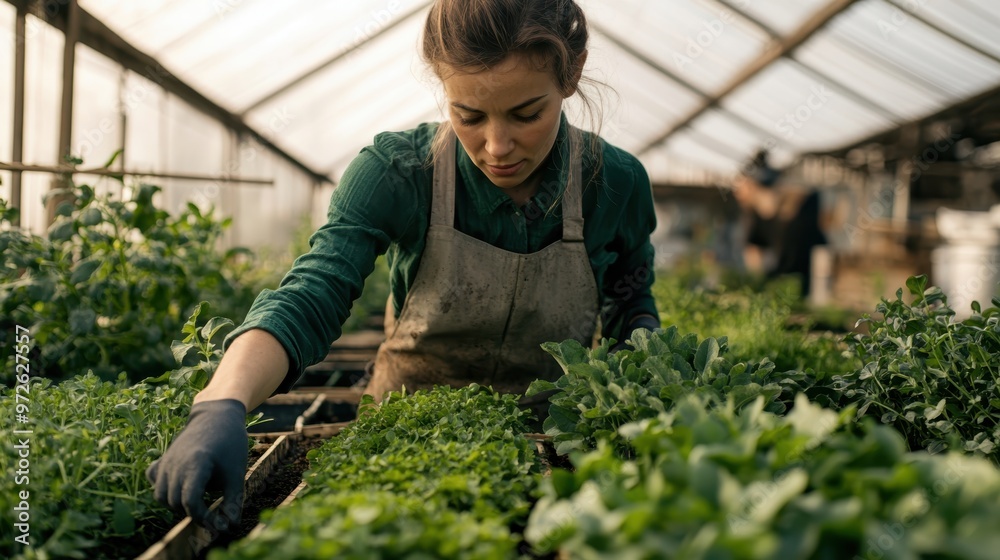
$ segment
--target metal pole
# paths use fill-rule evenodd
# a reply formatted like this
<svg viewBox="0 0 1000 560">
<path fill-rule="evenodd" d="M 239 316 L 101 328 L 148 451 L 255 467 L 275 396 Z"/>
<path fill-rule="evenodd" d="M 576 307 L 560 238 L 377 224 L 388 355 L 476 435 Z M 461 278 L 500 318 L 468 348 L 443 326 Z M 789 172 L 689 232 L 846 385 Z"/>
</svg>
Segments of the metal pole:
<svg viewBox="0 0 1000 560">
<path fill-rule="evenodd" d="M 15 163 L 21 163 L 23 156 L 24 105 L 25 95 L 26 19 L 26 11 L 19 5 L 16 12 L 15 30 L 15 56 L 14 81 L 12 158 Z M 11 204 L 13 208 L 22 209 L 22 175 L 20 171 L 13 171 L 12 178 Z M 13 222 L 14 227 L 19 227 L 21 222 L 19 215 Z"/>
</svg>

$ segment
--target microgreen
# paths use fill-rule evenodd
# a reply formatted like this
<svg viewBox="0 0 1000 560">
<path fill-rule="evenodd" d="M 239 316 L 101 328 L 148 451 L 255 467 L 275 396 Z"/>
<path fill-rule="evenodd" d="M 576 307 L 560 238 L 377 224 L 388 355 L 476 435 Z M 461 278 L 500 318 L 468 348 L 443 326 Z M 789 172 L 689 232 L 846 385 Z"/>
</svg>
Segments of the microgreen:
<svg viewBox="0 0 1000 560">
<path fill-rule="evenodd" d="M 938 287 L 928 287 L 925 275 L 909 278 L 906 284 L 912 303 L 904 301 L 902 289 L 898 290 L 894 300 L 883 299 L 876 307 L 877 316 L 866 315 L 859 323 L 868 327 L 868 333 L 849 337 L 850 346 L 864 362 L 859 369 L 837 377 L 835 386 L 847 400 L 858 403 L 858 413 L 871 415 L 897 427 L 905 436 L 911 448 L 936 452 L 949 448 L 985 455 L 1000 463 L 1000 315 L 1000 299 L 994 298 L 994 306 L 984 310 L 978 303 L 973 305 L 973 316 L 957 322 L 944 294 Z"/>
</svg>

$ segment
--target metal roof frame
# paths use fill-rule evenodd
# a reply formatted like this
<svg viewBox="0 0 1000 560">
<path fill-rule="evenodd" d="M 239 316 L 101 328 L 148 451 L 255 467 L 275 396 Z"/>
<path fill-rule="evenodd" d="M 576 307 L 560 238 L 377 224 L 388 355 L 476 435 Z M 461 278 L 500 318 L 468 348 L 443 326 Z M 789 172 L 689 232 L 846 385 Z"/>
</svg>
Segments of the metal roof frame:
<svg viewBox="0 0 1000 560">
<path fill-rule="evenodd" d="M 638 155 L 643 155 L 664 142 L 679 130 L 685 127 L 707 111 L 718 104 L 721 100 L 756 76 L 772 64 L 804 43 L 827 23 L 859 0 L 832 0 L 818 11 L 794 32 L 774 44 L 740 72 L 718 92 L 708 98 L 685 118 L 670 127 L 638 151 Z"/>
<path fill-rule="evenodd" d="M 249 112 L 272 100 L 297 85 L 305 81 L 383 35 L 420 13 L 432 3 L 428 0 L 407 13 L 396 19 L 365 39 L 353 45 L 349 48 L 327 59 L 274 89 L 243 108 L 240 115 L 245 117 Z"/>
<path fill-rule="evenodd" d="M 786 139 L 767 130 L 721 102 L 779 60 L 787 60 L 795 70 L 827 84 L 852 103 L 859 105 L 899 127 L 913 121 L 900 115 L 897 110 L 855 86 L 833 77 L 814 61 L 806 62 L 804 54 L 795 52 L 821 30 L 834 28 L 829 23 L 861 0 L 828 0 L 787 34 L 783 34 L 743 8 L 734 0 L 697 0 L 726 10 L 770 39 L 759 56 L 747 63 L 715 92 L 708 92 L 643 52 L 595 19 L 589 22 L 592 29 L 627 55 L 700 99 L 694 108 L 633 151 L 641 157 L 684 130 L 685 137 L 726 159 L 739 161 L 739 151 L 697 128 L 698 118 L 717 111 L 738 127 L 801 156 L 816 154 L 797 151 Z M 422 1 L 374 33 L 285 80 L 243 107 L 227 110 L 163 67 L 155 57 L 140 51 L 72 0 L 6 0 L 21 12 L 31 13 L 65 33 L 67 45 L 64 68 L 64 82 L 72 83 L 73 45 L 78 41 L 133 72 L 145 77 L 231 130 L 240 137 L 248 136 L 296 167 L 317 183 L 336 183 L 331 177 L 356 154 L 342 154 L 326 172 L 323 165 L 309 165 L 282 149 L 248 124 L 250 113 L 320 73 L 426 10 L 432 0 Z M 843 31 L 824 34 L 824 40 L 858 55 L 886 74 L 925 92 L 950 97 L 949 92 L 929 79 L 874 52 Z M 999 65 L 1000 57 L 950 31 L 921 14 L 904 0 L 878 0 L 887 5 L 898 9 L 943 37 Z M 64 114 L 60 130 L 60 152 L 69 145 L 70 131 L 66 129 L 72 109 L 72 88 L 64 88 L 62 104 Z M 891 135 L 894 131 L 882 131 L 853 146 Z M 18 115 L 23 112 L 23 93 L 21 111 L 15 110 L 15 139 L 18 134 Z M 973 99 L 1000 92 L 999 87 Z M 825 153 L 846 153 L 847 147 Z M 943 113 L 966 102 L 951 104 Z M 982 9 L 970 4 L 969 9 L 976 12 Z M 186 35 L 203 29 L 204 23 Z M 657 131 L 646 129 L 642 137 Z M 924 122 L 935 117 L 929 116 L 916 122 Z M 19 88 L 15 87 L 15 106 Z M 15 55 L 15 62 L 24 60 Z"/>
<path fill-rule="evenodd" d="M 137 49 L 99 20 L 82 8 L 78 7 L 75 0 L 67 2 L 43 2 L 39 0 L 5 0 L 17 8 L 22 9 L 65 33 L 74 28 L 71 16 L 77 11 L 79 23 L 79 35 L 74 42 L 71 36 L 67 36 L 67 44 L 80 43 L 113 60 L 127 69 L 156 83 L 166 91 L 176 96 L 238 134 L 249 136 L 303 172 L 318 184 L 334 182 L 328 175 L 315 170 L 284 150 L 245 122 L 243 118 L 228 111 L 207 97 L 165 68 L 153 57 Z M 60 130 L 60 153 L 67 153 L 70 140 L 67 131 Z M 64 87 L 63 102 L 64 114 L 67 105 L 72 106 L 72 87 Z M 64 118 L 62 128 L 65 129 L 68 120 Z M 67 47 L 67 52 L 74 50 Z"/>
<path fill-rule="evenodd" d="M 659 63 L 653 60 L 616 36 L 600 24 L 593 22 L 587 22 L 590 27 L 617 47 L 621 49 L 637 60 L 645 64 L 673 82 L 681 86 L 704 100 L 710 99 L 711 95 L 697 87 Z M 752 122 L 733 112 L 720 107 L 722 111 L 732 118 L 747 131 L 767 137 L 772 135 Z M 782 141 L 777 139 L 779 144 L 786 144 Z"/>
</svg>

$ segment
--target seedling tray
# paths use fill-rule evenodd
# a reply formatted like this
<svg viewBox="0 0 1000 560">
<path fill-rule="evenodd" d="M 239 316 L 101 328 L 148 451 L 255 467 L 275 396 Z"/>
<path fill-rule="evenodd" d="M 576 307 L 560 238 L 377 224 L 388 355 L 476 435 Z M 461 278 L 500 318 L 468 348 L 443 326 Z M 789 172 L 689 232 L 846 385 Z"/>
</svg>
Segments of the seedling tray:
<svg viewBox="0 0 1000 560">
<path fill-rule="evenodd" d="M 250 433 L 258 443 L 251 452 L 251 457 L 260 454 L 251 464 L 245 479 L 243 519 L 241 530 L 229 535 L 224 535 L 195 523 L 189 516 L 176 525 L 161 539 L 139 556 L 136 560 L 189 560 L 201 558 L 210 547 L 222 546 L 237 538 L 241 538 L 255 526 L 261 510 L 275 507 L 287 500 L 301 483 L 301 476 L 307 465 L 305 457 L 306 451 L 321 444 L 323 440 L 339 433 L 348 422 L 332 422 L 328 420 L 346 416 L 353 419 L 357 399 L 338 399 L 327 394 L 298 393 L 274 396 L 266 402 L 265 415 L 277 411 L 284 419 L 277 426 L 288 430 Z M 209 508 L 210 516 L 217 515 L 222 502 L 220 497 Z M 292 421 L 286 419 L 292 411 L 298 412 Z M 268 422 L 260 425 L 274 427 L 274 423 Z"/>
</svg>

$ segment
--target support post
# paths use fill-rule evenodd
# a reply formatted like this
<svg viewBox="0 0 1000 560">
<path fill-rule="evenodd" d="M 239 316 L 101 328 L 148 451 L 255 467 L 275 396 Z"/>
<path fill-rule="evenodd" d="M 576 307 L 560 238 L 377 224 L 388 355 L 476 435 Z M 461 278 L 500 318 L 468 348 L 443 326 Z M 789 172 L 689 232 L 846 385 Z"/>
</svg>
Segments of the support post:
<svg viewBox="0 0 1000 560">
<path fill-rule="evenodd" d="M 75 65 L 75 49 L 79 38 L 80 22 L 78 0 L 66 0 L 66 24 L 63 61 L 60 127 L 57 152 L 57 160 L 62 163 L 71 153 Z M 49 196 L 46 202 L 46 224 L 50 225 L 54 222 L 58 208 L 63 203 L 71 200 L 72 196 L 65 194 Z M 68 188 L 71 183 L 70 175 L 56 175 L 50 186 L 51 191 Z"/>
<path fill-rule="evenodd" d="M 23 158 L 23 145 L 25 86 L 26 31 L 26 12 L 22 6 L 17 6 L 15 29 L 15 55 L 13 105 L 12 158 L 14 163 L 21 163 Z M 13 170 L 11 185 L 11 205 L 20 211 L 22 207 L 22 172 Z M 19 227 L 21 223 L 20 216 L 13 220 L 13 227 Z"/>
</svg>

